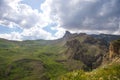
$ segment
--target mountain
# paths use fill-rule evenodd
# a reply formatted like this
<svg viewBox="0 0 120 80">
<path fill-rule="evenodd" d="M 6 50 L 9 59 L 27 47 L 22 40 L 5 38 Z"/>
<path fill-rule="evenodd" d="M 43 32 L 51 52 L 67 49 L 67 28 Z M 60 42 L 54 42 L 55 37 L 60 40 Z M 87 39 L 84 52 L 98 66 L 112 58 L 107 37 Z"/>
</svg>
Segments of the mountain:
<svg viewBox="0 0 120 80">
<path fill-rule="evenodd" d="M 95 38 L 86 34 L 76 34 L 78 35 L 72 34 L 70 39 L 67 40 L 65 45 L 67 48 L 67 49 L 64 54 L 65 57 L 66 55 L 68 61 L 69 60 L 75 60 L 79 61 L 86 66 L 86 68 L 90 69 L 95 68 L 101 64 L 104 53 L 105 55 L 107 51 L 107 47 L 105 43 L 104 45 L 104 42 L 101 40 Z"/>
<path fill-rule="evenodd" d="M 107 42 L 108 46 L 110 42 L 114 40 L 120 39 L 120 35 L 116 35 L 104 34 L 97 35 L 93 34 L 94 35 L 90 35 L 92 36 L 99 39 L 102 39 Z"/>
<path fill-rule="evenodd" d="M 117 41 L 110 42 L 113 40 L 119 39 L 120 38 L 120 36 L 112 35 L 108 35 L 104 34 L 96 35 L 89 35 L 85 33 L 73 33 L 73 34 L 68 31 L 67 30 L 65 34 L 62 38 L 55 40 L 36 40 L 16 41 L 12 41 L 4 39 L 0 39 L 0 80 L 55 80 L 59 79 L 63 80 L 65 79 L 61 79 L 61 76 L 64 76 L 63 78 L 67 78 L 65 77 L 70 73 L 70 74 L 72 78 L 73 73 L 71 73 L 69 72 L 73 71 L 77 71 L 81 74 L 81 71 L 78 71 L 81 70 L 85 70 L 83 71 L 82 71 L 83 73 L 87 74 L 87 72 L 83 72 L 85 71 L 91 71 L 91 74 L 94 75 L 92 71 L 92 70 L 96 69 L 95 70 L 102 72 L 103 68 L 101 68 L 101 66 L 106 65 L 112 69 L 114 68 L 114 66 L 113 64 L 119 61 L 119 40 L 116 42 Z M 113 67 L 111 67 L 107 64 L 110 64 L 110 62 Z M 115 66 L 115 68 L 117 67 L 119 67 L 120 66 Z M 117 46 L 117 51 L 116 48 L 116 44 Z M 74 80 L 72 79 L 67 79 L 70 80 Z M 109 45 L 111 46 L 109 49 Z M 76 72 L 75 72 L 76 74 L 78 73 Z M 63 74 L 66 74 L 65 76 Z M 99 69 L 100 66 L 100 71 Z"/>
<path fill-rule="evenodd" d="M 119 75 L 120 71 L 120 40 L 114 40 L 116 41 L 112 41 L 110 44 L 109 48 L 109 52 L 108 52 L 106 57 L 103 58 L 107 58 L 108 58 L 107 63 L 102 64 L 101 66 L 96 69 L 95 69 L 90 72 L 86 72 L 82 70 L 78 70 L 76 71 L 70 72 L 62 76 L 61 76 L 59 80 L 119 80 L 120 78 L 120 73 Z M 104 60 L 106 59 L 102 59 Z"/>
<path fill-rule="evenodd" d="M 66 50 L 62 55 L 66 57 L 65 60 L 61 60 L 62 63 L 67 64 L 68 67 L 66 67 L 70 70 L 77 70 L 75 69 L 79 70 L 78 69 L 90 70 L 94 69 L 98 67 L 103 63 L 104 57 L 105 56 L 106 56 L 109 50 L 109 43 L 113 40 L 119 39 L 120 37 L 120 36 L 116 35 L 109 35 L 105 34 L 95 35 L 88 35 L 84 33 L 77 34 L 77 33 L 72 34 L 69 32 L 67 30 L 63 38 L 64 39 L 66 43 L 64 45 L 66 46 Z M 75 61 L 79 61 L 78 63 Z"/>
</svg>

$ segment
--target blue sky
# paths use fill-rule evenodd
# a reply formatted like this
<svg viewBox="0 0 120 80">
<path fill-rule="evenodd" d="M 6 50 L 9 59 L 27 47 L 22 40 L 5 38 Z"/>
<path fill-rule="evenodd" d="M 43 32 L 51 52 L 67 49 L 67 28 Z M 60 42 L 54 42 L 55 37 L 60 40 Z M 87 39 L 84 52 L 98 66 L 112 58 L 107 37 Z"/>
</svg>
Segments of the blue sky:
<svg viewBox="0 0 120 80">
<path fill-rule="evenodd" d="M 21 31 L 23 30 L 18 27 L 9 28 L 5 26 L 0 26 L 0 33 L 5 34 L 3 33 L 8 33 L 8 34 L 12 32 L 23 32 Z"/>
<path fill-rule="evenodd" d="M 30 6 L 34 9 L 38 9 L 36 10 L 42 11 L 40 9 L 40 5 L 46 0 L 24 0 L 21 2 Z"/>
<path fill-rule="evenodd" d="M 114 34 L 119 35 L 120 33 L 120 8 L 119 10 L 120 4 L 120 0 L 108 0 L 110 1 L 104 0 L 58 0 L 0 0 L 0 38 L 3 38 L 11 40 L 25 40 L 27 39 L 31 40 L 40 39 L 54 39 L 61 38 L 64 34 L 66 30 L 67 30 L 73 33 L 76 32 L 78 33 L 83 32 L 90 34 L 98 34 L 102 33 L 109 34 Z"/>
</svg>

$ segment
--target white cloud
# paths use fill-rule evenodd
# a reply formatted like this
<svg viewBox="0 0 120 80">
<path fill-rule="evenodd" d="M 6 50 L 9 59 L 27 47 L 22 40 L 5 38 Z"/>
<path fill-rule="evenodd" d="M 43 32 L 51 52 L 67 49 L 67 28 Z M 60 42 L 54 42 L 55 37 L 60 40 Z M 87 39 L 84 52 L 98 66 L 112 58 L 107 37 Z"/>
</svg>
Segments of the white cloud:
<svg viewBox="0 0 120 80">
<path fill-rule="evenodd" d="M 104 33 L 119 34 L 119 30 L 120 14 L 120 8 L 119 10 L 120 4 L 120 0 L 108 0 L 110 1 L 104 0 L 61 0 L 46 0 L 40 6 L 41 12 L 40 12 L 36 9 L 32 9 L 32 7 L 26 4 L 21 3 L 22 0 L 0 0 L 0 25 L 7 26 L 11 28 L 15 27 L 19 27 L 20 28 L 24 31 L 20 33 L 16 32 L 12 32 L 9 34 L 0 34 L 0 38 L 1 37 L 8 39 L 15 40 L 35 39 L 52 39 L 59 38 L 63 36 L 65 32 L 65 30 L 68 30 L 72 32 L 84 32 L 92 34 L 93 33 Z M 51 29 L 53 29 L 57 31 L 53 36 L 52 33 L 45 31 L 43 28 L 49 24 L 50 24 L 53 23 L 57 24 L 57 26 Z"/>
<path fill-rule="evenodd" d="M 40 39 L 51 40 L 56 38 L 50 33 L 46 31 L 45 31 L 40 27 L 33 27 L 29 29 L 24 29 L 23 32 L 19 33 L 20 32 L 12 32 L 8 34 L 9 33 L 1 34 L 0 33 L 0 37 L 5 39 L 14 40 L 22 41 L 23 40 L 33 40 Z"/>
<path fill-rule="evenodd" d="M 53 29 L 53 30 L 57 30 L 57 31 L 54 36 L 55 36 L 56 39 L 61 38 L 63 36 L 64 36 L 66 30 L 63 28 L 58 26 L 54 28 Z"/>
<path fill-rule="evenodd" d="M 48 23 L 44 17 L 42 13 L 38 12 L 38 10 L 34 10 L 29 6 L 25 4 L 23 4 L 22 5 L 21 0 L 12 0 L 14 1 L 10 0 L 1 0 L 0 3 L 3 5 L 0 5 L 0 9 L 1 13 L 0 16 L 1 14 L 0 19 L 0 24 L 3 25 L 10 26 L 8 25 L 12 23 L 15 24 L 11 26 L 16 26 L 20 27 L 24 29 L 25 28 L 30 28 L 35 26 L 39 26 L 38 25 L 42 27 L 46 26 Z"/>
<path fill-rule="evenodd" d="M 32 7 L 26 4 L 21 3 L 22 0 L 1 0 L 0 3 L 0 25 L 6 26 L 11 28 L 16 27 L 18 27 L 22 29 L 24 31 L 20 33 L 16 32 L 12 32 L 9 34 L 0 34 L 0 37 L 3 38 L 11 40 L 18 40 L 33 39 L 52 39 L 54 38 L 51 33 L 47 32 L 48 31 L 43 30 L 43 26 L 44 27 L 50 23 L 51 22 L 48 15 L 47 15 L 45 11 L 44 12 L 44 13 L 39 12 L 37 9 L 34 9 L 33 11 Z"/>
<path fill-rule="evenodd" d="M 5 33 L 6 34 L 0 34 L 0 38 L 2 38 L 10 40 L 16 40 L 21 41 L 22 39 L 21 35 L 17 32 L 13 32 L 9 34 Z"/>
<path fill-rule="evenodd" d="M 35 27 L 28 29 L 24 29 L 24 30 L 21 34 L 23 37 L 23 39 L 29 39 L 33 40 L 38 39 L 44 39 L 49 40 L 50 39 L 54 39 L 54 38 L 51 33 L 48 32 L 39 27 Z"/>
</svg>

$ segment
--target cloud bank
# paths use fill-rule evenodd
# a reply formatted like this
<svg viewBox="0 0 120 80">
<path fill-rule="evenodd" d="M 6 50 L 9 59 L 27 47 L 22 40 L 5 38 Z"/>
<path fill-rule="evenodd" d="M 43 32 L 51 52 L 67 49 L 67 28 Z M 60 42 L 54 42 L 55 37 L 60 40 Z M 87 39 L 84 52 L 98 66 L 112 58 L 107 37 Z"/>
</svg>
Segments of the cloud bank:
<svg viewBox="0 0 120 80">
<path fill-rule="evenodd" d="M 96 31 L 101 32 L 101 31 L 109 33 L 113 33 L 117 31 L 119 29 L 120 21 L 120 0 L 69 0 L 47 0 L 46 3 L 47 7 L 51 9 L 50 14 L 51 18 L 55 21 L 57 20 L 61 27 L 62 27 L 69 30 L 75 30 L 79 31 L 81 30 Z"/>
<path fill-rule="evenodd" d="M 41 12 L 39 12 L 39 10 L 31 8 L 33 7 L 31 6 L 30 6 L 24 3 L 23 5 L 22 0 L 0 0 L 0 25 L 11 28 L 18 27 L 22 29 L 22 32 L 14 32 L 14 31 L 9 34 L 5 33 L 6 34 L 0 34 L 0 37 L 13 40 L 38 39 L 53 39 L 61 37 L 64 34 L 65 30 L 68 30 L 72 32 L 80 32 L 93 33 L 91 34 L 97 33 L 118 34 L 120 34 L 120 0 L 45 0 L 40 7 Z M 58 31 L 54 34 L 43 29 L 43 28 L 47 26 L 50 27 L 51 30 L 55 30 Z M 56 24 L 56 26 L 49 26 L 49 24 Z"/>
<path fill-rule="evenodd" d="M 23 30 L 21 33 L 17 32 L 12 32 L 8 34 L 6 33 L 4 34 L 0 34 L 0 37 L 3 38 L 9 39 L 12 40 L 18 40 L 33 39 L 52 39 L 53 37 L 52 38 L 51 33 L 47 33 L 49 32 L 43 30 L 42 28 L 49 24 L 49 22 L 50 20 L 44 16 L 45 15 L 41 13 L 36 9 L 33 10 L 32 7 L 26 4 L 22 4 L 22 2 L 21 4 L 22 0 L 0 0 L 0 25 L 11 28 L 18 27 Z"/>
<path fill-rule="evenodd" d="M 23 4 L 22 5 L 21 0 L 0 0 L 0 24 L 3 25 L 10 27 L 19 26 L 17 27 L 26 28 L 30 28 L 35 26 L 39 26 L 41 27 L 46 25 L 46 22 L 44 18 L 44 14 L 43 16 L 42 14 L 37 11 L 39 10 L 33 10 L 32 7 L 28 6 L 30 5 Z"/>
</svg>

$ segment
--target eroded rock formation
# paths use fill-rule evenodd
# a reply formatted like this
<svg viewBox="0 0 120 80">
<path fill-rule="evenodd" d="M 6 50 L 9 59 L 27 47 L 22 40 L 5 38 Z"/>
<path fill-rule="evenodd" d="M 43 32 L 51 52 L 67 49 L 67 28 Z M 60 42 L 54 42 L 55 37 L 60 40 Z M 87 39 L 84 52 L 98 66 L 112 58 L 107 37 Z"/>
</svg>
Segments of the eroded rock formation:
<svg viewBox="0 0 120 80">
<path fill-rule="evenodd" d="M 116 57 L 116 56 L 119 57 L 120 55 L 120 40 L 115 40 L 117 41 L 114 41 L 110 43 L 109 52 L 109 58 L 112 59 Z"/>
</svg>

